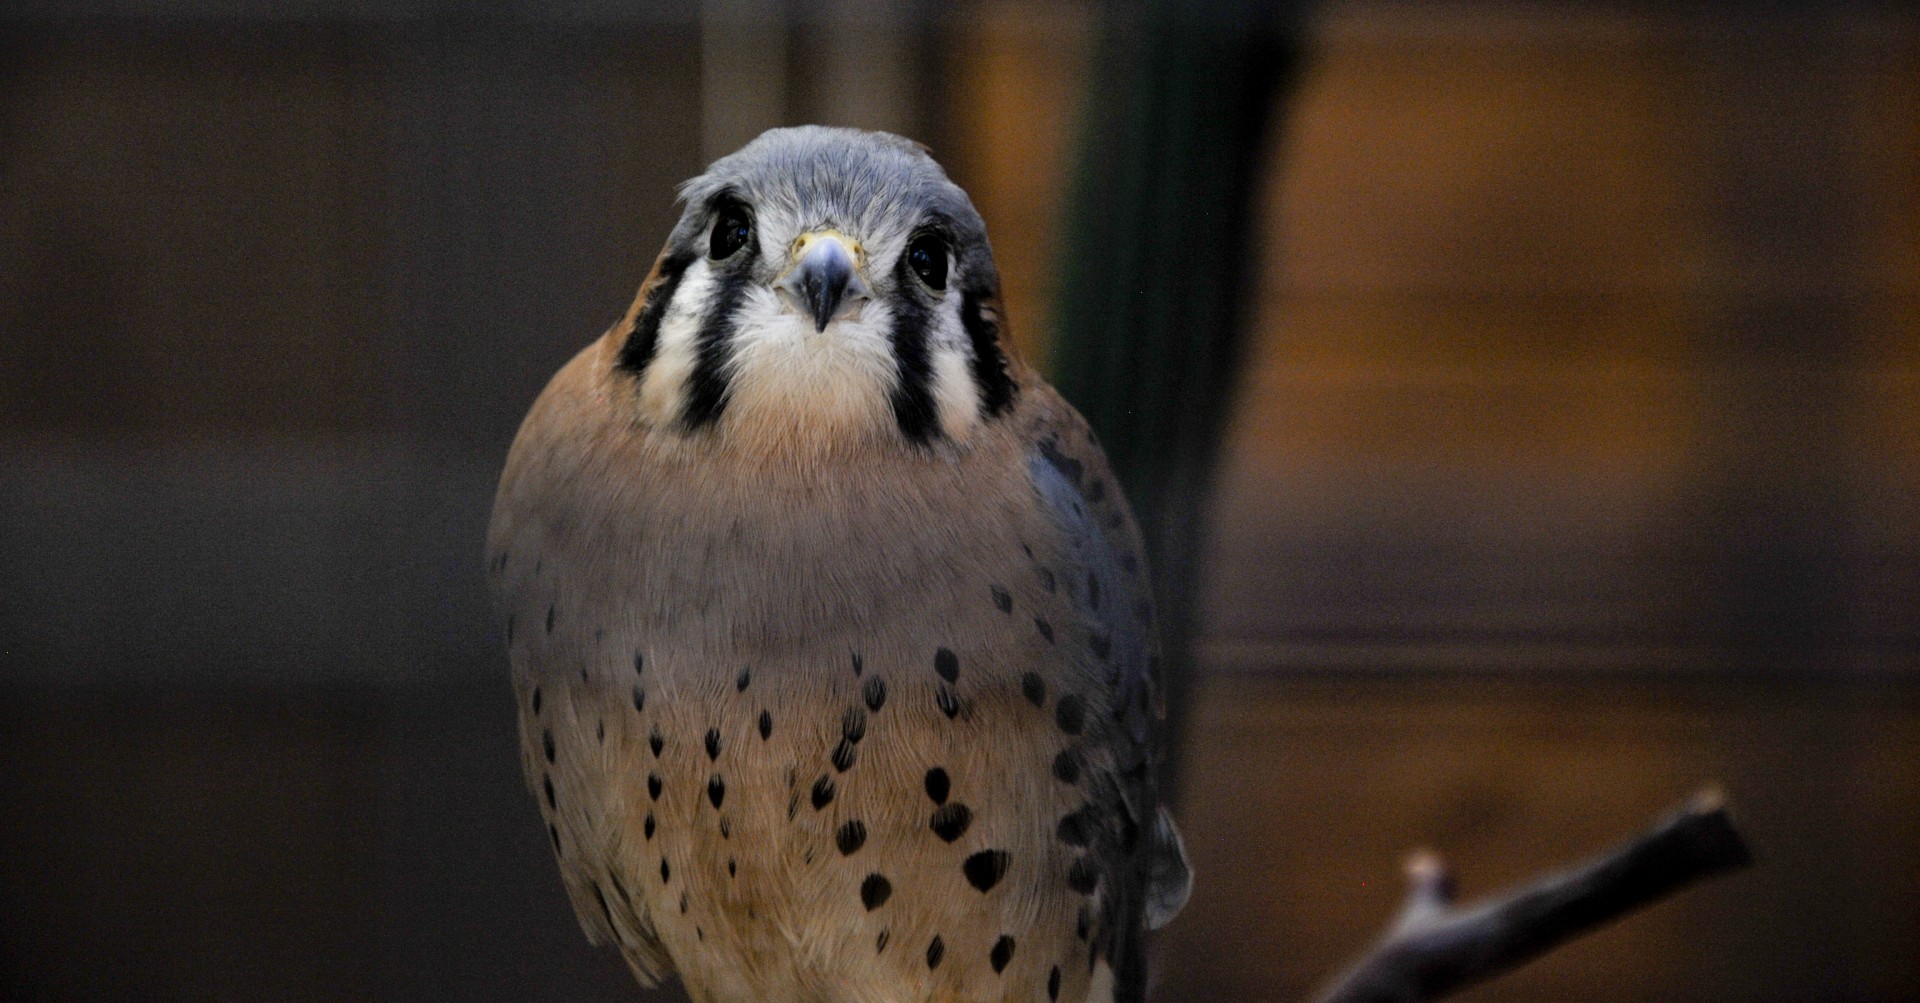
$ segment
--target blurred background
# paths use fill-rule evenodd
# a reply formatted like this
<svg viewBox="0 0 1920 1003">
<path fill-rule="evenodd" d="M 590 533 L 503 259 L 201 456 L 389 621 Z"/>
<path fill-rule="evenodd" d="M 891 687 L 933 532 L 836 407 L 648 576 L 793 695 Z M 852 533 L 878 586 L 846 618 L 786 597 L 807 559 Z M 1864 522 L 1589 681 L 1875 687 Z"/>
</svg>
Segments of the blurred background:
<svg viewBox="0 0 1920 1003">
<path fill-rule="evenodd" d="M 1368 942 L 1397 907 L 1401 856 L 1420 845 L 1445 853 L 1469 896 L 1609 846 L 1708 781 L 1726 785 L 1760 855 L 1757 869 L 1692 890 L 1461 998 L 1483 1000 L 1920 1000 L 1920 16 L 1902 4 L 1236 3 L 1156 32 L 1164 6 L 1020 2 L 509 2 L 476 19 L 436 0 L 15 0 L 0 16 L 0 974 L 4 999 L 644 999 L 613 954 L 589 949 L 571 915 L 517 766 L 512 704 L 479 566 L 493 483 L 518 420 L 553 370 L 622 313 L 674 220 L 673 186 L 768 125 L 806 120 L 887 128 L 925 140 L 980 206 L 996 245 L 1015 334 L 1114 442 L 1156 535 L 1171 616 L 1189 640 L 1177 808 L 1200 878 L 1191 906 L 1161 938 L 1161 1000 L 1299 1000 Z M 1198 298 L 1216 307 L 1147 354 L 1088 319 Z M 1132 298 L 1100 220 L 1118 220 L 1185 284 Z"/>
</svg>

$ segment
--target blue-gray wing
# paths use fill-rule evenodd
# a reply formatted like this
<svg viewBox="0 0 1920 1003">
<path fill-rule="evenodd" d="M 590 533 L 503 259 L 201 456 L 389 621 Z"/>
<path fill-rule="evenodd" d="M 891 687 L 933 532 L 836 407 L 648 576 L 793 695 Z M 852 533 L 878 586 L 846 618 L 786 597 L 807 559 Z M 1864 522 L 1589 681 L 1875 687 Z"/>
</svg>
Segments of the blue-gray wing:
<svg viewBox="0 0 1920 1003">
<path fill-rule="evenodd" d="M 1159 663 L 1151 594 L 1139 533 L 1124 498 L 1091 434 L 1076 420 L 1065 433 L 1041 437 L 1029 455 L 1028 468 L 1034 490 L 1058 531 L 1056 566 L 1088 638 L 1081 670 L 1093 676 L 1097 687 L 1107 695 L 1103 714 L 1093 714 L 1086 731 L 1088 745 L 1087 802 L 1076 822 L 1113 887 L 1103 890 L 1101 947 L 1109 952 L 1117 976 L 1117 998 L 1126 998 L 1143 971 L 1138 942 L 1139 932 L 1161 926 L 1180 910 L 1190 891 L 1191 877 L 1177 829 L 1159 803 L 1155 776 L 1163 716 L 1158 678 Z"/>
</svg>

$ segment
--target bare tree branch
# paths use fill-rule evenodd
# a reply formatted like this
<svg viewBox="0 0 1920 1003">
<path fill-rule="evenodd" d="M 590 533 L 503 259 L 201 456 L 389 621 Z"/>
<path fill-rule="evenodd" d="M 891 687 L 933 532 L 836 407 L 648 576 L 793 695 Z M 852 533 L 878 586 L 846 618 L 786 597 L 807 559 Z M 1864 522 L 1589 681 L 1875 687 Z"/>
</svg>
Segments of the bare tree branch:
<svg viewBox="0 0 1920 1003">
<path fill-rule="evenodd" d="M 1317 1003 L 1412 1003 L 1435 1000 L 1532 960 L 1562 943 L 1703 878 L 1751 863 L 1750 850 L 1732 823 L 1720 792 L 1709 788 L 1638 838 L 1582 865 L 1544 877 L 1502 895 L 1464 907 L 1452 906 L 1452 878 L 1435 854 L 1420 852 L 1408 861 L 1409 895 L 1391 930 L 1319 999 Z"/>
</svg>

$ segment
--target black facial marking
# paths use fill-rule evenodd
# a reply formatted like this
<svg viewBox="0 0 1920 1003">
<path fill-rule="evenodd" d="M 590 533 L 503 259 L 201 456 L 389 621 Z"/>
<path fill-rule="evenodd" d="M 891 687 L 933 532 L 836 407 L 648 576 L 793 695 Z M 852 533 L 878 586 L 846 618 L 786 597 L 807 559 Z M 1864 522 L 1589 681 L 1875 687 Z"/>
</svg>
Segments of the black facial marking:
<svg viewBox="0 0 1920 1003">
<path fill-rule="evenodd" d="M 1008 372 L 1008 361 L 999 344 L 999 326 L 984 312 L 982 297 L 973 290 L 963 294 L 961 319 L 972 346 L 972 373 L 981 398 L 980 407 L 984 416 L 992 419 L 1008 410 L 1015 396 L 1016 387 Z"/>
<path fill-rule="evenodd" d="M 949 683 L 956 682 L 959 671 L 959 664 L 956 655 L 949 649 L 942 647 L 937 650 L 934 662 L 935 670 L 938 675 Z"/>
<path fill-rule="evenodd" d="M 842 855 L 850 856 L 862 848 L 867 838 L 867 829 L 864 823 L 859 820 L 849 820 L 841 825 L 836 832 L 836 844 Z"/>
<path fill-rule="evenodd" d="M 758 725 L 758 731 L 763 740 L 769 739 L 772 730 L 773 722 L 769 711 L 764 710 L 759 714 Z"/>
<path fill-rule="evenodd" d="M 999 881 L 1005 872 L 1009 861 L 1009 855 L 1006 851 L 994 850 L 984 850 L 970 855 L 963 863 L 963 872 L 970 884 L 982 893 L 990 891 Z"/>
<path fill-rule="evenodd" d="M 1075 736 L 1080 735 L 1084 727 L 1084 705 L 1079 697 L 1070 694 L 1061 697 L 1056 706 L 1056 723 L 1064 733 Z"/>
<path fill-rule="evenodd" d="M 837 772 L 844 773 L 854 765 L 857 757 L 857 751 L 853 743 L 843 738 L 838 744 L 832 754 L 831 761 Z"/>
<path fill-rule="evenodd" d="M 1015 950 L 1015 940 L 1012 936 L 1002 935 L 995 943 L 990 953 L 990 962 L 996 974 L 1002 973 L 1009 963 Z"/>
<path fill-rule="evenodd" d="M 925 777 L 925 789 L 930 799 L 937 805 L 945 804 L 948 798 L 950 790 L 950 778 L 946 771 L 939 767 L 934 767 L 928 771 Z"/>
<path fill-rule="evenodd" d="M 1080 775 L 1080 766 L 1078 758 L 1072 749 L 1063 749 L 1055 758 L 1052 765 L 1053 775 L 1059 780 L 1068 784 L 1076 784 Z"/>
<path fill-rule="evenodd" d="M 811 792 L 811 803 L 816 810 L 822 809 L 834 799 L 835 793 L 835 785 L 830 776 L 822 775 L 813 786 Z"/>
<path fill-rule="evenodd" d="M 618 365 L 621 369 L 636 375 L 642 372 L 652 359 L 657 343 L 659 326 L 688 265 L 694 260 L 694 255 L 681 252 L 669 255 L 660 262 L 660 271 L 641 309 L 636 316 L 633 328 L 620 354 Z"/>
<path fill-rule="evenodd" d="M 716 761 L 721 749 L 721 736 L 716 728 L 709 728 L 704 737 L 704 747 L 711 761 Z"/>
<path fill-rule="evenodd" d="M 990 586 L 990 595 L 994 604 L 1001 612 L 1010 614 L 1012 607 L 1012 598 L 1009 592 L 998 586 Z"/>
<path fill-rule="evenodd" d="M 1038 673 L 1028 672 L 1023 675 L 1021 680 L 1022 692 L 1026 699 L 1036 707 L 1043 706 L 1046 695 L 1046 685 Z"/>
<path fill-rule="evenodd" d="M 722 776 L 715 774 L 710 778 L 707 788 L 708 798 L 716 809 L 720 807 L 725 795 L 725 784 Z"/>
<path fill-rule="evenodd" d="M 878 676 L 869 679 L 863 684 L 861 692 L 863 700 L 870 711 L 878 712 L 884 704 L 887 694 L 887 688 L 884 680 Z"/>
<path fill-rule="evenodd" d="M 869 874 L 862 883 L 860 891 L 861 901 L 867 910 L 871 911 L 880 907 L 890 898 L 892 888 L 888 879 L 879 874 Z"/>
<path fill-rule="evenodd" d="M 937 969 L 944 955 L 944 944 L 942 938 L 935 934 L 928 946 L 926 954 L 926 961 L 929 971 Z"/>
<path fill-rule="evenodd" d="M 898 426 L 908 441 L 925 444 L 939 432 L 938 417 L 932 389 L 933 374 L 928 342 L 931 314 L 926 304 L 914 295 L 902 295 L 894 305 L 893 323 L 890 334 L 896 366 L 896 384 L 891 393 L 891 405 Z M 902 255 L 895 272 L 899 288 L 908 288 L 911 281 L 906 255 Z"/>
<path fill-rule="evenodd" d="M 937 808 L 933 813 L 930 820 L 930 829 L 945 842 L 952 843 L 965 833 L 970 825 L 972 814 L 967 806 L 957 801 Z"/>
<path fill-rule="evenodd" d="M 690 432 L 714 423 L 724 410 L 731 392 L 731 384 L 726 365 L 731 341 L 737 322 L 737 314 L 751 278 L 751 269 L 736 266 L 722 269 L 711 300 L 711 312 L 703 319 L 696 337 L 696 358 L 694 368 L 688 379 L 682 421 Z"/>
</svg>

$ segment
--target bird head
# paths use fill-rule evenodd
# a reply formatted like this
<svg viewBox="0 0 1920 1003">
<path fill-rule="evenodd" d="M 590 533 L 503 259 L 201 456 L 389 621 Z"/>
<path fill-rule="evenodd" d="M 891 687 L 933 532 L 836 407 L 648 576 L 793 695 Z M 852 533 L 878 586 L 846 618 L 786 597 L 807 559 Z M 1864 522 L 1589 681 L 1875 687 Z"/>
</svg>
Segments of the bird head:
<svg viewBox="0 0 1920 1003">
<path fill-rule="evenodd" d="M 613 377 L 629 389 L 643 423 L 659 434 L 782 447 L 881 441 L 922 448 L 943 441 L 961 443 L 1011 405 L 1015 389 L 1000 339 L 998 279 L 983 222 L 968 198 L 921 146 L 891 134 L 812 126 L 768 131 L 682 186 L 683 213 L 617 337 L 625 331 Z"/>
</svg>

